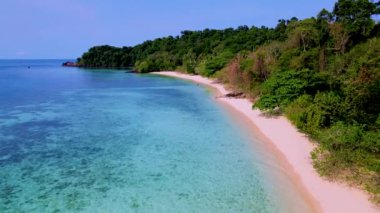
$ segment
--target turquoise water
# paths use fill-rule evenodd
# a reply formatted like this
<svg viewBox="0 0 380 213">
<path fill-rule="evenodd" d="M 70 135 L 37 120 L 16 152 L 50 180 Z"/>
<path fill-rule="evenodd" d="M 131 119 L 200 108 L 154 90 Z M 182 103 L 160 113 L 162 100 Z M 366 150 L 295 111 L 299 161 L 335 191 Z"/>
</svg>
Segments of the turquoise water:
<svg viewBox="0 0 380 213">
<path fill-rule="evenodd" d="M 206 89 L 185 81 L 149 75 L 132 74 L 120 71 L 89 70 L 59 67 L 62 61 L 56 60 L 22 61 L 8 61 L 2 60 L 0 67 L 0 212 L 287 212 L 298 210 L 307 211 L 308 207 L 293 188 L 290 182 L 272 158 L 261 149 L 259 140 L 243 130 L 225 109 L 214 101 L 211 93 Z"/>
</svg>

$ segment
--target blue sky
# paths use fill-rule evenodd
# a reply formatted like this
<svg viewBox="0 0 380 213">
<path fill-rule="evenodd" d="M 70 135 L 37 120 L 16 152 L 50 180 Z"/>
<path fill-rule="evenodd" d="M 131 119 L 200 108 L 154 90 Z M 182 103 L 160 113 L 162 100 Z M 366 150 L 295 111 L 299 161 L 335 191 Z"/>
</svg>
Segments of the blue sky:
<svg viewBox="0 0 380 213">
<path fill-rule="evenodd" d="M 19 58 L 32 58 L 36 59 L 49 58 L 75 58 L 79 56 L 90 47 L 96 45 L 108 44 L 118 46 L 129 46 L 137 44 L 149 39 L 170 35 L 178 35 L 183 30 L 200 30 L 206 28 L 222 29 L 229 27 L 236 27 L 240 25 L 275 26 L 278 19 L 295 17 L 304 18 L 314 16 L 323 8 L 332 10 L 335 0 L 329 0 L 199 0 L 69 0 L 2 0 L 0 10 L 0 21 L 2 29 L 0 35 L 0 59 Z"/>
</svg>

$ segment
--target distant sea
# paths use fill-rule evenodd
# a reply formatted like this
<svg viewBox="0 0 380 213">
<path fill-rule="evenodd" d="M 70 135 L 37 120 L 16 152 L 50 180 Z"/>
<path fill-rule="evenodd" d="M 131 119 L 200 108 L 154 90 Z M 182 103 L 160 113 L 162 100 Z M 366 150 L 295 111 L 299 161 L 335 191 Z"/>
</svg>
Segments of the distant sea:
<svg viewBox="0 0 380 213">
<path fill-rule="evenodd" d="M 0 212 L 295 212 L 306 212 L 310 210 L 274 157 L 263 148 L 260 138 L 245 128 L 244 124 L 239 122 L 222 106 L 215 102 L 212 93 L 205 88 L 186 81 L 159 76 L 128 73 L 124 70 L 95 70 L 61 67 L 63 60 L 0 60 Z"/>
</svg>

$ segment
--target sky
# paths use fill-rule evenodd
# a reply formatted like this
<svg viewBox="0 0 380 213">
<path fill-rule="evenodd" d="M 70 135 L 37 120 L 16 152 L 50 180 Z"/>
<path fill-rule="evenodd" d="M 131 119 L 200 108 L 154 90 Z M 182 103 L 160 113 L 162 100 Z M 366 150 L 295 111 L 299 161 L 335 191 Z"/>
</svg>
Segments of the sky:
<svg viewBox="0 0 380 213">
<path fill-rule="evenodd" d="M 280 19 L 289 19 L 294 16 L 301 19 L 315 16 L 323 7 L 331 11 L 335 2 L 335 0 L 191 0 L 1 0 L 0 15 L 1 30 L 0 35 L 0 59 L 74 59 L 93 46 L 106 44 L 116 46 L 131 46 L 160 37 L 172 35 L 177 36 L 184 30 L 221 29 L 243 25 L 252 26 L 265 26 L 274 27 Z"/>
</svg>

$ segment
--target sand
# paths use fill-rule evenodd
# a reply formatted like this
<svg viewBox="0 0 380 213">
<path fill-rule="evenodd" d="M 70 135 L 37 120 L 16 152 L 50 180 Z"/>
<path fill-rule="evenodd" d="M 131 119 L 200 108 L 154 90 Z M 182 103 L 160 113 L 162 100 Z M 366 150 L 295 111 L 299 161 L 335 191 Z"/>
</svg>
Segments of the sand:
<svg viewBox="0 0 380 213">
<path fill-rule="evenodd" d="M 315 144 L 310 141 L 307 136 L 299 132 L 285 117 L 281 116 L 274 118 L 270 118 L 263 116 L 262 112 L 256 109 L 252 110 L 252 104 L 248 99 L 219 97 L 218 100 L 230 106 L 238 112 L 247 117 L 252 124 L 254 129 L 258 129 L 262 135 L 266 137 L 268 142 L 275 147 L 276 151 L 272 154 L 279 155 L 279 159 L 284 159 L 289 166 L 289 170 L 293 173 L 293 181 L 300 185 L 304 195 L 311 198 L 306 198 L 317 212 L 326 212 L 337 213 L 341 212 L 348 213 L 361 213 L 380 212 L 380 210 L 369 201 L 369 195 L 363 191 L 353 188 L 341 183 L 333 182 L 324 179 L 317 173 L 313 167 L 310 152 L 315 148 Z M 198 75 L 191 75 L 168 71 L 166 72 L 156 72 L 155 74 L 174 77 L 189 80 L 207 86 L 214 88 L 222 95 L 230 93 L 222 84 L 216 83 L 212 80 Z"/>
</svg>

